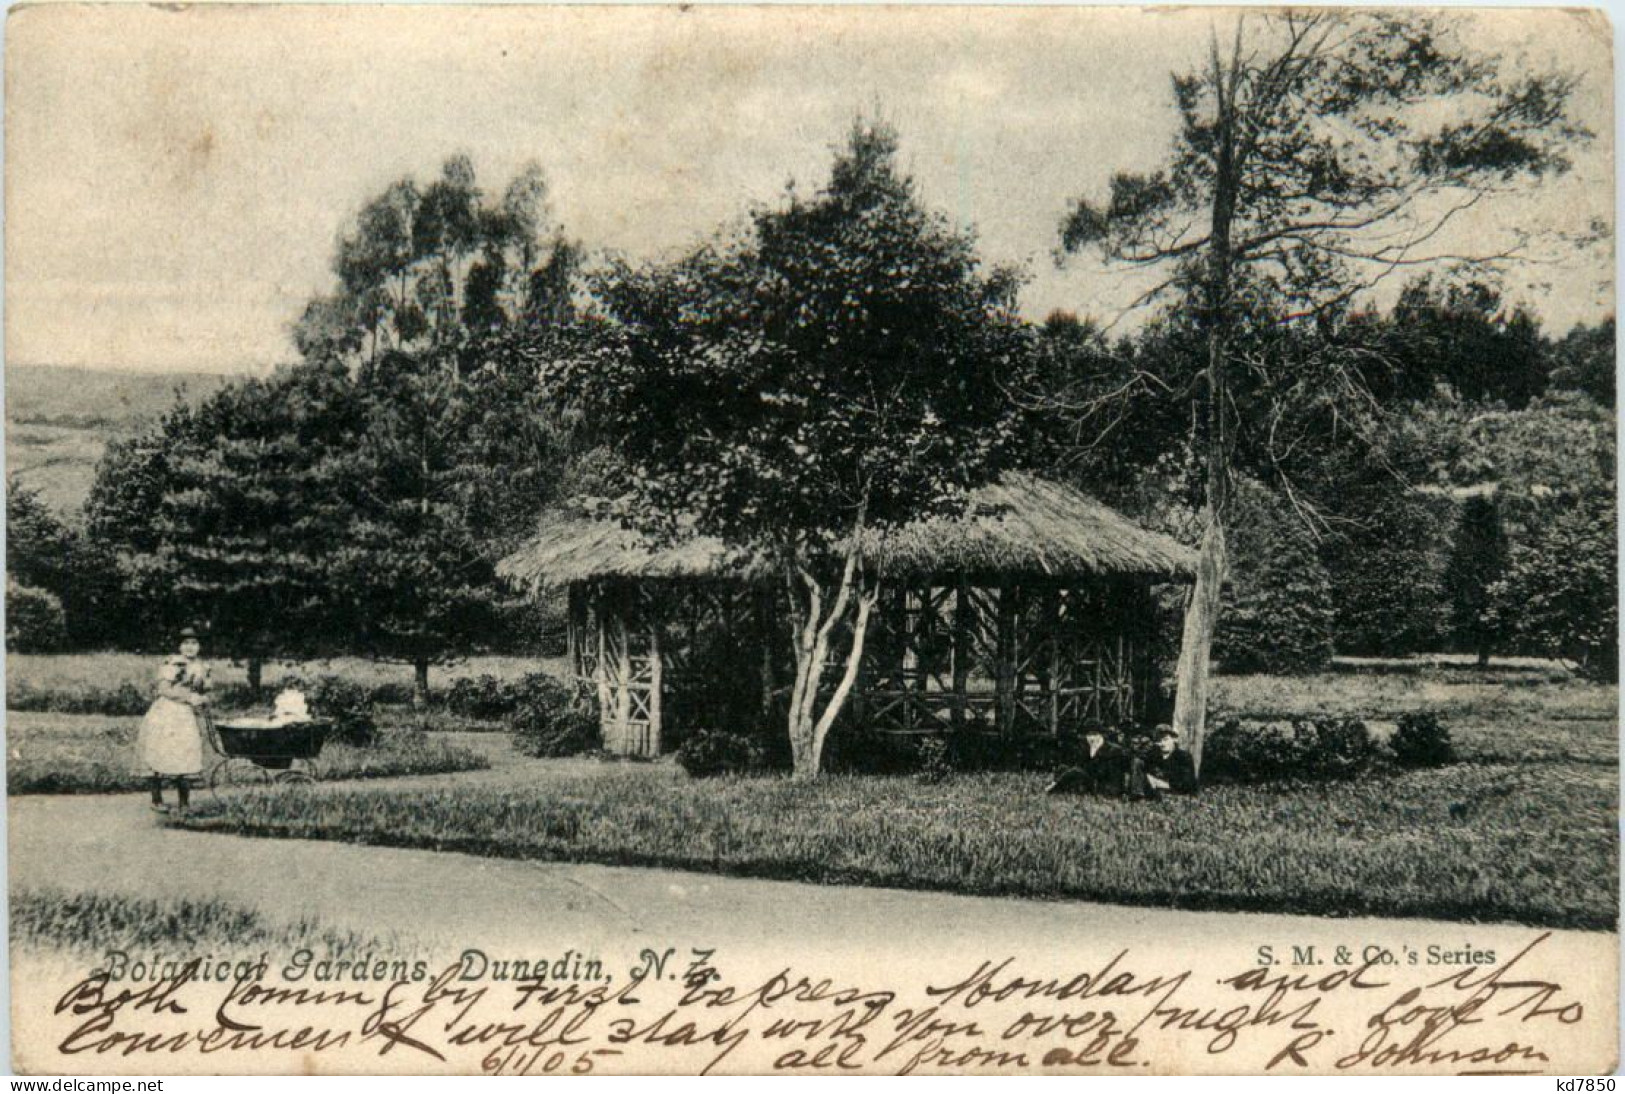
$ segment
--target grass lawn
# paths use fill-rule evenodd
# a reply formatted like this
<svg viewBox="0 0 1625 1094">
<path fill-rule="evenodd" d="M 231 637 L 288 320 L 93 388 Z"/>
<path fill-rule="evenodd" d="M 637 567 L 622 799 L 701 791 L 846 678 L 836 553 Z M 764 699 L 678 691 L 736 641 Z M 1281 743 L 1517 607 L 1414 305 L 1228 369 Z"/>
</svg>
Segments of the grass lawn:
<svg viewBox="0 0 1625 1094">
<path fill-rule="evenodd" d="M 150 691 L 153 687 L 162 656 L 116 652 L 67 654 L 9 654 L 5 657 L 8 693 L 53 693 L 70 694 L 92 690 L 111 692 L 126 684 Z M 265 665 L 262 684 L 268 689 L 288 674 L 310 676 L 333 674 L 364 686 L 395 685 L 404 691 L 412 686 L 411 666 L 376 662 L 361 658 L 337 658 L 310 662 L 269 662 Z M 444 688 L 458 678 L 489 674 L 511 680 L 532 672 L 561 670 L 563 658 L 490 656 L 475 657 L 431 669 L 431 689 Z M 215 686 L 246 685 L 246 666 L 214 658 L 205 650 Z"/>
<path fill-rule="evenodd" d="M 9 905 L 12 942 L 19 947 L 76 952 L 100 958 L 116 947 L 144 958 L 149 950 L 190 957 L 221 956 L 221 949 L 291 951 L 304 947 L 337 958 L 377 952 L 379 940 L 328 928 L 309 918 L 287 924 L 271 924 L 256 912 L 217 900 L 202 901 L 173 897 L 159 900 L 134 898 L 118 894 L 74 893 L 53 889 L 24 889 L 12 892 Z M 399 940 L 391 936 L 390 953 L 402 950 Z"/>
<path fill-rule="evenodd" d="M 140 718 L 42 713 L 9 712 L 7 718 L 7 790 L 9 794 L 114 792 L 140 789 L 145 782 L 133 769 L 134 743 Z M 324 780 L 416 775 L 487 768 L 491 762 L 485 753 L 418 732 L 385 731 L 377 744 L 364 750 L 335 743 L 325 746 L 320 758 Z M 205 765 L 212 764 L 213 755 L 205 752 Z"/>
<path fill-rule="evenodd" d="M 1614 930 L 1617 920 L 1618 856 L 1617 689 L 1573 680 L 1553 666 L 1523 663 L 1485 673 L 1465 664 L 1370 666 L 1300 678 L 1222 677 L 1216 683 L 1216 709 L 1263 716 L 1311 713 L 1360 717 L 1380 728 L 1408 710 L 1436 710 L 1453 730 L 1462 764 L 1323 786 L 1210 788 L 1199 798 L 1144 804 L 1044 796 L 1042 774 L 964 774 L 932 786 L 910 777 L 842 777 L 807 786 L 779 778 L 690 781 L 670 764 L 585 769 L 579 764 L 535 765 L 524 783 L 459 786 L 282 788 L 245 794 L 190 822 L 194 828 L 261 836 L 339 840 L 520 858 L 661 866 L 772 878 L 1170 906 L 1349 915 L 1395 915 Z M 19 735 L 29 724 L 13 714 L 12 748 L 15 788 Z"/>
<path fill-rule="evenodd" d="M 666 766 L 590 774 L 549 772 L 532 787 L 258 792 L 226 802 L 219 814 L 194 819 L 193 827 L 263 836 L 327 839 L 534 859 L 664 866 L 757 877 L 1172 906 L 1348 915 L 1402 915 L 1611 929 L 1617 916 L 1616 785 L 1611 769 L 1583 766 L 1464 765 L 1312 789 L 1214 788 L 1200 797 L 1147 804 L 1044 796 L 1045 775 L 971 774 L 932 786 L 907 777 L 839 777 L 808 786 L 777 777 L 693 782 Z"/>
<path fill-rule="evenodd" d="M 192 826 L 259 836 L 340 840 L 521 858 L 663 866 L 761 877 L 1169 906 L 1348 915 L 1393 915 L 1613 930 L 1618 914 L 1616 689 L 1570 682 L 1428 681 L 1421 697 L 1389 677 L 1331 675 L 1287 682 L 1233 677 L 1221 685 L 1228 702 L 1264 703 L 1281 686 L 1327 710 L 1379 718 L 1434 704 L 1446 711 L 1465 763 L 1314 787 L 1212 787 L 1199 797 L 1148 804 L 1044 796 L 1044 774 L 966 774 L 932 786 L 911 777 L 837 777 L 809 785 L 774 777 L 693 782 L 669 763 L 584 772 L 578 765 L 541 766 L 526 786 L 264 792 L 237 798 Z"/>
</svg>

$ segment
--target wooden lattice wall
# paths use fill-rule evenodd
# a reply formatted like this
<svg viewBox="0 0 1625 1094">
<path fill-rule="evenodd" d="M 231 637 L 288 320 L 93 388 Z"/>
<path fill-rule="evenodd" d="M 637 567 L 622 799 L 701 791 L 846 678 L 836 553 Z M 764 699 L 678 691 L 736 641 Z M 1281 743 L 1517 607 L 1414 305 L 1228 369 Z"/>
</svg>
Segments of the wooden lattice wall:
<svg viewBox="0 0 1625 1094">
<path fill-rule="evenodd" d="M 888 583 L 870 625 L 860 683 L 852 697 L 848 721 L 875 731 L 910 734 L 957 732 L 1053 735 L 1143 719 L 1158 684 L 1149 646 L 1154 617 L 1149 583 L 1129 578 L 1086 582 L 955 579 Z M 767 590 L 736 583 L 670 580 L 665 582 L 603 582 L 571 589 L 569 651 L 578 682 L 597 696 L 606 749 L 630 755 L 654 755 L 672 748 L 697 727 L 745 730 L 774 715 L 790 680 L 787 645 Z"/>
</svg>

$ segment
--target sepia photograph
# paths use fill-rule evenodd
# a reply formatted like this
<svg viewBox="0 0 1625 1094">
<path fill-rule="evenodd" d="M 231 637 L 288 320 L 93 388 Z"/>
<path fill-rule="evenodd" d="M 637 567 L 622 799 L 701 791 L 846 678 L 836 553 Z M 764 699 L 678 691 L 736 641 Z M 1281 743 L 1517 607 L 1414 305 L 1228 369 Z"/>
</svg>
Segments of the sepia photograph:
<svg viewBox="0 0 1625 1094">
<path fill-rule="evenodd" d="M 12 1071 L 32 1075 L 1209 1075 L 1602 1075 L 1619 1067 L 1619 760 L 1613 27 L 1599 9 L 1265 7 L 152 5 L 43 2 L 10 8 L 5 42 L 5 749 Z"/>
</svg>

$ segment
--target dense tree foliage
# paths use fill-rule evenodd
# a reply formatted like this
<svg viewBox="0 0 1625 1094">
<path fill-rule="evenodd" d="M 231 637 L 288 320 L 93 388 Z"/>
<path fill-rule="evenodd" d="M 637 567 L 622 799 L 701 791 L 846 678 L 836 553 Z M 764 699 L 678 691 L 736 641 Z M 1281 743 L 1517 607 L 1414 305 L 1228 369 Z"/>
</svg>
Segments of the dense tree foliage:
<svg viewBox="0 0 1625 1094">
<path fill-rule="evenodd" d="M 1499 510 L 1493 497 L 1475 493 L 1460 505 L 1448 563 L 1443 579 L 1449 603 L 1451 637 L 1457 649 L 1475 653 L 1480 665 L 1486 665 L 1491 654 L 1504 637 L 1488 616 L 1491 588 L 1506 575 L 1508 545 Z"/>
<path fill-rule="evenodd" d="M 1525 539 L 1511 548 L 1506 577 L 1490 589 L 1489 625 L 1509 632 L 1518 649 L 1569 659 L 1590 675 L 1609 680 L 1618 679 L 1618 642 L 1617 504 L 1612 491 L 1591 491 L 1568 505 L 1553 508 Z"/>
<path fill-rule="evenodd" d="M 120 629 L 124 617 L 123 594 L 116 566 L 109 552 L 93 538 L 62 521 L 44 502 L 37 491 L 12 478 L 7 482 L 7 576 L 24 587 L 44 591 L 54 598 L 62 616 L 60 644 L 81 648 L 109 647 L 129 640 L 130 634 Z"/>
<path fill-rule="evenodd" d="M 1215 658 L 1228 672 L 1301 673 L 1324 669 L 1332 654 L 1333 613 L 1330 582 L 1310 531 L 1289 505 L 1258 484 L 1245 480 L 1239 483 L 1230 575 L 1225 592 L 1225 610 L 1215 637 Z"/>
<path fill-rule="evenodd" d="M 546 180 L 538 164 L 525 165 L 494 199 L 480 189 L 472 162 L 460 154 L 445 161 L 439 177 L 425 184 L 404 177 L 366 201 L 340 237 L 332 262 L 338 288 L 311 300 L 294 330 L 295 341 L 305 359 L 374 360 L 386 350 L 417 351 L 457 346 L 515 327 L 558 321 L 570 312 L 581 251 L 549 221 Z"/>
<path fill-rule="evenodd" d="M 969 237 L 920 203 L 913 184 L 896 166 L 896 136 L 886 127 L 859 124 L 837 157 L 827 184 L 810 198 L 791 193 L 780 206 L 755 211 L 745 236 L 703 248 L 671 266 L 617 269 L 598 283 L 606 317 L 552 375 L 626 461 L 617 515 L 658 534 L 686 518 L 695 530 L 768 557 L 781 573 L 794 624 L 796 676 L 790 699 L 789 731 L 798 776 L 817 775 L 824 741 L 855 679 L 875 590 L 864 547 L 875 530 L 962 508 L 967 493 L 1014 459 L 1022 432 L 1018 412 L 1004 392 L 1030 360 L 1030 339 L 1013 313 L 1015 281 L 1007 272 L 982 270 Z M 838 648 L 844 668 L 832 694 L 822 694 L 823 665 Z"/>
<path fill-rule="evenodd" d="M 16 653 L 46 653 L 60 651 L 67 643 L 66 619 L 61 601 L 57 596 L 39 587 L 23 584 L 8 576 L 6 586 L 6 650 Z"/>
<path fill-rule="evenodd" d="M 558 435 L 548 428 L 534 373 L 519 356 L 495 350 L 466 373 L 444 355 L 389 352 L 361 368 L 352 392 L 363 426 L 346 458 L 344 531 L 326 556 L 330 582 L 345 604 L 349 633 L 359 652 L 414 665 L 417 702 L 427 701 L 429 665 L 492 645 L 511 597 L 495 580 L 493 564 L 532 528 L 535 517 L 552 498 L 565 453 Z"/>
<path fill-rule="evenodd" d="M 1615 319 L 1611 316 L 1594 325 L 1578 325 L 1550 349 L 1550 384 L 1553 389 L 1583 392 L 1599 404 L 1610 409 L 1614 408 L 1616 395 L 1616 338 Z"/>
<path fill-rule="evenodd" d="M 466 368 L 451 354 L 386 352 L 353 374 L 341 364 L 304 364 L 226 387 L 196 408 L 178 406 L 147 432 L 111 447 L 101 466 L 87 512 L 93 536 L 115 552 L 144 629 L 156 641 L 186 622 L 207 625 L 213 647 L 254 667 L 265 659 L 344 651 L 406 661 L 417 666 L 420 700 L 426 691 L 428 665 L 488 645 L 498 635 L 507 597 L 492 578 L 493 562 L 512 547 L 551 498 L 563 459 L 559 434 L 549 427 L 531 365 L 498 345 Z"/>
<path fill-rule="evenodd" d="M 156 643 L 186 623 L 208 627 L 211 647 L 249 662 L 251 681 L 268 657 L 306 655 L 343 648 L 345 636 L 329 578 L 329 552 L 342 537 L 347 516 L 342 489 L 348 470 L 345 454 L 367 427 L 350 397 L 348 378 L 340 368 L 298 365 L 264 380 L 245 380 L 222 389 L 194 409 L 180 404 L 145 434 L 110 448 L 101 465 L 86 512 L 91 532 L 116 554 L 143 623 Z"/>
<path fill-rule="evenodd" d="M 1588 136 L 1565 117 L 1572 81 L 1559 74 L 1504 79 L 1499 67 L 1464 50 L 1444 23 L 1410 13 L 1297 10 L 1237 17 L 1233 46 L 1221 47 L 1215 37 L 1207 66 L 1173 80 L 1181 127 L 1162 169 L 1116 175 L 1107 201 L 1079 200 L 1062 224 L 1062 245 L 1069 251 L 1093 249 L 1120 263 L 1166 271 L 1141 300 L 1173 297 L 1188 307 L 1205 343 L 1207 363 L 1194 397 L 1203 463 L 1205 529 L 1180 660 L 1175 723 L 1199 761 L 1205 715 L 1210 649 L 1221 606 L 1236 415 L 1229 392 L 1236 374 L 1282 371 L 1268 386 L 1291 392 L 1294 360 L 1248 354 L 1242 337 L 1260 315 L 1271 321 L 1333 314 L 1396 268 L 1442 258 L 1434 240 L 1451 218 L 1515 178 L 1563 171 L 1563 146 Z M 1329 358 L 1355 401 L 1367 391 L 1341 357 Z M 1434 108 L 1443 97 L 1461 107 L 1446 114 Z"/>
<path fill-rule="evenodd" d="M 1498 402 L 1519 410 L 1545 390 L 1552 365 L 1551 352 L 1535 318 L 1525 308 L 1506 308 L 1499 293 L 1485 281 L 1447 282 L 1426 276 L 1407 284 L 1387 320 L 1373 333 L 1385 365 L 1375 384 L 1391 397 L 1415 400 L 1431 398 L 1442 386 L 1470 403 Z"/>
</svg>

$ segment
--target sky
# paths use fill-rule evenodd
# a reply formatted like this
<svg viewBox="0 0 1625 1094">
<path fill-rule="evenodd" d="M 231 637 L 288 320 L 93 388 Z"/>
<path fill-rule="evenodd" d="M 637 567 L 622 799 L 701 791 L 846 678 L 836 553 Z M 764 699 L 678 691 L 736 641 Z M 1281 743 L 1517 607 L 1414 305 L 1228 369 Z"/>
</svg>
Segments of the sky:
<svg viewBox="0 0 1625 1094">
<path fill-rule="evenodd" d="M 465 152 L 493 192 L 526 160 L 543 165 L 556 224 L 590 249 L 641 259 L 672 255 L 781 197 L 788 182 L 815 189 L 854 117 L 879 114 L 899 130 L 903 160 L 927 202 L 977 231 L 983 258 L 1027 271 L 1021 309 L 1036 320 L 1056 309 L 1116 321 L 1137 292 L 1133 278 L 1086 258 L 1055 264 L 1058 223 L 1076 196 L 1102 197 L 1114 171 L 1154 169 L 1167 152 L 1175 125 L 1168 74 L 1200 62 L 1211 30 L 1230 17 L 1214 9 L 477 7 L 66 5 L 12 9 L 6 30 L 6 362 L 152 371 L 260 372 L 295 357 L 288 329 L 312 294 L 330 289 L 333 243 L 362 202 L 400 176 L 432 177 L 447 154 Z M 1553 9 L 1475 15 L 1469 38 L 1511 67 L 1560 61 L 1581 76 L 1575 110 L 1599 138 L 1577 152 L 1571 174 L 1480 210 L 1460 225 L 1460 239 L 1482 246 L 1514 223 L 1540 235 L 1614 217 L 1612 56 L 1605 22 Z M 1554 250 L 1508 279 L 1508 295 L 1530 304 L 1555 334 L 1613 311 L 1613 252 L 1606 247 Z"/>
</svg>

